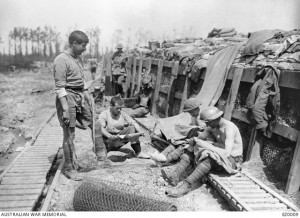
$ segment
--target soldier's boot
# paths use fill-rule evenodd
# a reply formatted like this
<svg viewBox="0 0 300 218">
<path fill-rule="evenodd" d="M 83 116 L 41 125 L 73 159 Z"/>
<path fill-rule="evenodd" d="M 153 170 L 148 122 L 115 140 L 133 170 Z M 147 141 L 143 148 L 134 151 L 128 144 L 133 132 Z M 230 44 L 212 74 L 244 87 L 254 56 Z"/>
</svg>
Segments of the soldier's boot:
<svg viewBox="0 0 300 218">
<path fill-rule="evenodd" d="M 165 181 L 169 183 L 170 185 L 175 186 L 178 184 L 180 177 L 188 168 L 191 164 L 191 158 L 186 154 L 182 154 L 181 157 L 180 162 L 177 163 L 176 166 L 175 170 L 172 172 L 170 172 L 164 169 L 161 170 L 162 175 Z"/>
<path fill-rule="evenodd" d="M 200 163 L 195 169 L 186 179 L 179 183 L 178 184 L 176 187 L 166 192 L 167 196 L 172 197 L 180 197 L 186 194 L 190 191 L 191 191 L 192 184 L 198 180 L 199 180 L 204 176 L 210 171 L 213 164 L 213 160 L 211 158 L 207 158 L 201 162 Z"/>
<path fill-rule="evenodd" d="M 180 182 L 179 182 L 177 186 L 174 188 L 168 191 L 166 191 L 166 195 L 169 197 L 180 197 L 186 194 L 191 191 L 192 187 L 191 183 L 187 182 L 189 181 L 184 180 Z"/>
</svg>

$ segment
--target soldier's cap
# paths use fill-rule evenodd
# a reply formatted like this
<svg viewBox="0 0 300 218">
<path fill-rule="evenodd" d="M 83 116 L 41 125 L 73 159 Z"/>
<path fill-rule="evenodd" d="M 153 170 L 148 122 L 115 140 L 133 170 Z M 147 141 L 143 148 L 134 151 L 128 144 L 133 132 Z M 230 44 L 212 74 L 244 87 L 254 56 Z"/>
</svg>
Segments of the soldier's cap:
<svg viewBox="0 0 300 218">
<path fill-rule="evenodd" d="M 199 108 L 199 107 L 202 103 L 199 99 L 195 98 L 191 98 L 187 100 L 184 103 L 183 112 L 187 112 L 193 110 L 197 108 Z"/>
<path fill-rule="evenodd" d="M 123 45 L 120 43 L 119 42 L 115 48 L 117 49 L 122 48 L 123 48 Z"/>
</svg>

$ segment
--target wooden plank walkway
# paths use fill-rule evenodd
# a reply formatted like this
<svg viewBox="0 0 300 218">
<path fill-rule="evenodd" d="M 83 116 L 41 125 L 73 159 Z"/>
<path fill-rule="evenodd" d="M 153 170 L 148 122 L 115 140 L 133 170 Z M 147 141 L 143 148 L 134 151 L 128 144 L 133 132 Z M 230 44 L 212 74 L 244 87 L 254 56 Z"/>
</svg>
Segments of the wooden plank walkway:
<svg viewBox="0 0 300 218">
<path fill-rule="evenodd" d="M 45 187 L 45 184 L 47 180 L 47 175 L 56 156 L 59 148 L 62 143 L 62 137 L 63 139 L 62 130 L 55 115 L 43 128 L 32 146 L 26 147 L 6 169 L 0 176 L 0 211 L 32 211 L 34 208 Z"/>
</svg>

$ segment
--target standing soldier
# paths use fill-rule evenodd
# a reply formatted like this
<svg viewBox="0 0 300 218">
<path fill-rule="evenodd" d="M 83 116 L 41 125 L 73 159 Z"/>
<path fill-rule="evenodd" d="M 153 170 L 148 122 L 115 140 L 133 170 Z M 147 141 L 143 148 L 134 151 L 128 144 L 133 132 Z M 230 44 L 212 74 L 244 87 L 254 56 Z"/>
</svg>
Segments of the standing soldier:
<svg viewBox="0 0 300 218">
<path fill-rule="evenodd" d="M 95 80 L 95 76 L 97 69 L 98 65 L 97 67 L 97 59 L 93 57 L 90 59 L 90 69 L 92 77 L 92 80 Z"/>
<path fill-rule="evenodd" d="M 89 40 L 87 36 L 84 32 L 76 30 L 71 33 L 69 37 L 69 47 L 55 58 L 54 63 L 54 73 L 56 100 L 56 105 L 58 118 L 63 129 L 64 138 L 63 139 L 63 149 L 65 161 L 65 169 L 63 173 L 67 178 L 75 180 L 80 180 L 84 178 L 81 175 L 77 173 L 75 162 L 76 157 L 74 144 L 76 121 L 92 129 L 93 123 L 93 116 L 92 112 L 91 99 L 85 84 L 84 79 L 83 68 L 80 56 L 86 49 L 86 45 L 88 44 Z M 106 156 L 105 150 L 100 131 L 100 125 L 96 121 L 95 126 L 95 149 L 98 161 L 104 160 Z"/>
<path fill-rule="evenodd" d="M 113 81 L 112 79 L 113 85 L 113 89 L 115 90 L 115 94 L 119 94 L 119 93 L 123 95 L 124 93 L 123 86 L 121 85 L 125 83 L 125 75 L 126 77 L 125 68 L 125 64 L 126 56 L 123 50 L 123 46 L 120 42 L 116 47 L 117 51 L 113 54 L 111 62 L 112 62 L 112 67 Z"/>
</svg>

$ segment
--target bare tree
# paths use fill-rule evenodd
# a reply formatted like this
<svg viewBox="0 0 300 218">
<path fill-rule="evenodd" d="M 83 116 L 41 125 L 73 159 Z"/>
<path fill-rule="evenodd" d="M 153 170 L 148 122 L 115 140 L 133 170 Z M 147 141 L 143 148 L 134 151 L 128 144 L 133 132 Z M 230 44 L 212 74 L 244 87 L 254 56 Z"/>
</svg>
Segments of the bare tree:
<svg viewBox="0 0 300 218">
<path fill-rule="evenodd" d="M 46 24 L 42 30 L 41 29 L 41 33 L 40 37 L 43 47 L 43 51 L 42 53 L 43 57 L 47 57 L 47 49 L 48 33 L 48 29 L 49 29 L 47 25 Z"/>
<path fill-rule="evenodd" d="M 56 57 L 60 52 L 60 50 L 61 42 L 60 44 L 61 39 L 60 34 L 58 31 L 57 33 L 55 29 L 54 33 L 55 32 L 54 38 L 55 42 L 55 53 Z"/>
<path fill-rule="evenodd" d="M 35 41 L 36 37 L 35 30 L 34 29 L 30 29 L 30 33 L 29 33 L 31 44 L 31 51 L 32 55 L 35 55 L 35 51 L 34 44 L 36 40 Z"/>
<path fill-rule="evenodd" d="M 23 37 L 25 41 L 25 55 L 28 56 L 28 45 L 29 37 L 30 35 L 29 36 L 30 32 L 29 34 L 29 29 L 27 28 L 23 28 Z"/>
</svg>

